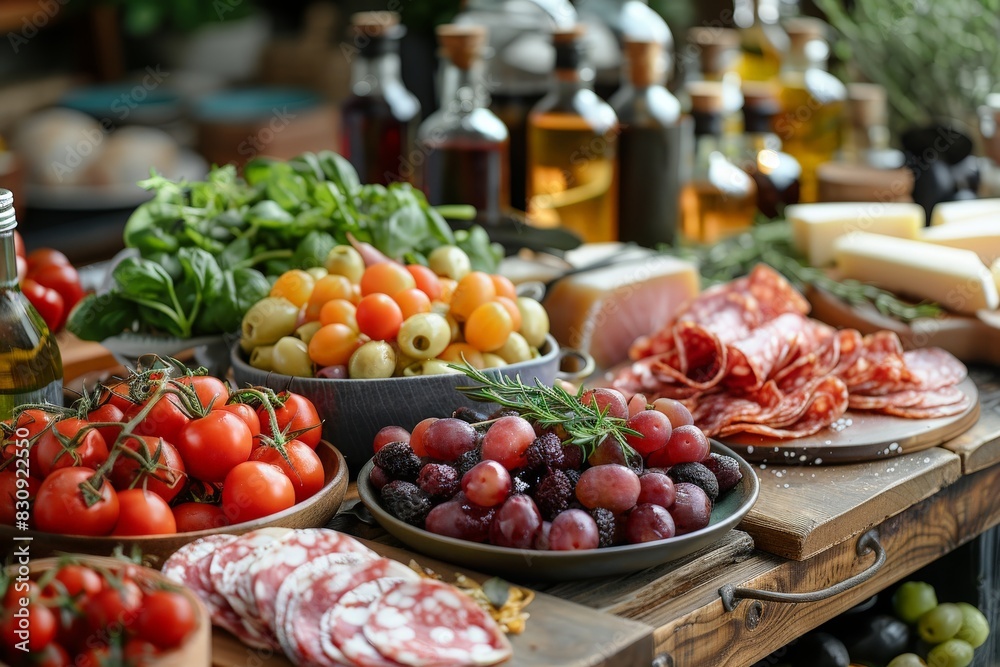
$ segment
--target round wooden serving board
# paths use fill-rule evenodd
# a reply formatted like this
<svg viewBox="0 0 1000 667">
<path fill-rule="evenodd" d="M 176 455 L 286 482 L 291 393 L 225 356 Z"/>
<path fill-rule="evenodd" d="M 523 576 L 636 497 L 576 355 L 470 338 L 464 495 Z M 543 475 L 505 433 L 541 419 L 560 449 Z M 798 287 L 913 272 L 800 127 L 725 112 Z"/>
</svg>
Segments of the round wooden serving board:
<svg viewBox="0 0 1000 667">
<path fill-rule="evenodd" d="M 838 422 L 814 435 L 790 440 L 770 438 L 753 434 L 739 434 L 719 439 L 747 460 L 762 463 L 786 465 L 821 465 L 827 463 L 845 463 L 873 460 L 917 452 L 941 444 L 962 434 L 977 422 L 980 411 L 978 390 L 972 379 L 966 378 L 959 386 L 969 399 L 969 406 L 962 414 L 934 419 L 907 419 L 869 412 L 849 410 Z"/>
</svg>

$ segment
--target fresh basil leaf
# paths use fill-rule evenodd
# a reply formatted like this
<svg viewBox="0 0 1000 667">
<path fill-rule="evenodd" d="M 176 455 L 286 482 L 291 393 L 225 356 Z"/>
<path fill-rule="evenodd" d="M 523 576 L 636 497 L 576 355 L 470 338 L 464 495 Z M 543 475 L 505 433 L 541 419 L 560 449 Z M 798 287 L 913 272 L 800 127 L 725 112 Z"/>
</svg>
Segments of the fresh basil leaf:
<svg viewBox="0 0 1000 667">
<path fill-rule="evenodd" d="M 139 300 L 159 301 L 167 298 L 172 279 L 165 269 L 155 262 L 139 258 L 130 257 L 121 261 L 114 269 L 112 275 L 124 298 Z"/>
<path fill-rule="evenodd" d="M 335 183 L 344 193 L 353 194 L 362 186 L 357 172 L 347 159 L 332 151 L 325 150 L 318 152 L 317 157 L 323 172 L 327 179 Z"/>
<path fill-rule="evenodd" d="M 145 258 L 160 265 L 163 268 L 173 281 L 178 281 L 182 279 L 183 275 L 183 268 L 181 265 L 176 253 L 170 253 L 162 252 L 149 255 Z"/>
<path fill-rule="evenodd" d="M 85 296 L 72 311 L 66 325 L 68 330 L 81 339 L 91 341 L 101 341 L 133 329 L 138 315 L 138 305 L 124 298 L 115 290 L 104 294 L 92 294 Z"/>
<path fill-rule="evenodd" d="M 251 257 L 251 244 L 248 237 L 243 237 L 237 239 L 226 246 L 225 250 L 218 255 L 218 262 L 221 269 L 226 269 L 230 270 Z"/>
<path fill-rule="evenodd" d="M 217 261 L 214 256 L 207 252 L 198 248 L 182 248 L 178 253 L 178 259 L 184 271 L 184 281 L 190 281 L 198 292 L 209 291 L 216 287 L 221 277 L 221 270 Z"/>
<path fill-rule="evenodd" d="M 504 252 L 502 246 L 492 243 L 486 231 L 478 225 L 473 225 L 468 231 L 460 231 L 455 233 L 456 243 L 469 257 L 473 270 L 489 273 L 495 273 L 499 267 L 500 262 L 503 258 Z"/>
<path fill-rule="evenodd" d="M 306 204 L 309 196 L 309 188 L 305 179 L 288 168 L 286 173 L 273 174 L 267 183 L 266 192 L 268 198 L 274 201 L 286 211 L 298 211 Z"/>
<path fill-rule="evenodd" d="M 325 180 L 325 175 L 321 164 L 317 155 L 310 152 L 306 152 L 289 160 L 289 165 L 294 169 L 296 173 L 302 176 L 309 182 L 314 184 Z"/>
<path fill-rule="evenodd" d="M 299 268 L 304 269 L 323 265 L 328 253 L 339 243 L 333 236 L 324 232 L 314 231 L 306 235 L 298 245 L 292 259 L 293 264 Z"/>
<path fill-rule="evenodd" d="M 263 200 L 253 205 L 247 212 L 248 219 L 254 224 L 269 228 L 279 228 L 294 222 L 294 217 L 273 200 Z"/>
<path fill-rule="evenodd" d="M 403 256 L 406 251 L 420 243 L 428 234 L 426 217 L 418 205 L 412 204 L 394 212 L 384 222 L 372 224 L 372 234 L 374 245 L 387 255 L 395 259 Z"/>
<path fill-rule="evenodd" d="M 190 337 L 191 333 L 190 329 L 183 326 L 178 320 L 174 314 L 170 314 L 159 309 L 145 305 L 138 305 L 138 318 L 143 323 L 145 328 L 150 328 L 157 332 L 168 334 L 175 337 L 182 338 L 186 338 Z"/>
<path fill-rule="evenodd" d="M 244 178 L 249 185 L 254 186 L 266 183 L 271 176 L 273 166 L 281 162 L 272 158 L 261 157 L 249 161 L 243 168 L 243 174 Z"/>
</svg>

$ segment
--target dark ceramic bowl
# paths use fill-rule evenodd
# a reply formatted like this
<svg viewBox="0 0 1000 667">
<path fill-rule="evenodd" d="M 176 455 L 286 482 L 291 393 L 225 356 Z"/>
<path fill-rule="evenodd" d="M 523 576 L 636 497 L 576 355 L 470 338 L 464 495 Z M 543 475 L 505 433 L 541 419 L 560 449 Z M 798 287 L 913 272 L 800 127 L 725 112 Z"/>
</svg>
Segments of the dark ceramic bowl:
<svg viewBox="0 0 1000 667">
<path fill-rule="evenodd" d="M 288 390 L 305 396 L 315 404 L 324 423 L 323 438 L 332 443 L 343 453 L 353 477 L 373 455 L 372 445 L 375 434 L 384 426 L 395 425 L 410 429 L 427 417 L 448 417 L 460 405 L 488 411 L 493 410 L 465 397 L 456 387 L 474 384 L 467 376 L 458 374 L 372 379 L 335 379 L 294 377 L 252 368 L 238 343 L 231 349 L 231 364 L 237 386 L 266 386 L 276 390 Z M 518 376 L 527 384 L 538 380 L 550 386 L 556 379 L 581 379 L 593 371 L 593 361 L 578 351 L 560 349 L 557 342 L 549 335 L 538 358 L 487 371 L 495 375 Z M 564 362 L 575 360 L 582 363 L 582 370 L 563 371 Z"/>
<path fill-rule="evenodd" d="M 708 527 L 683 535 L 652 542 L 567 552 L 529 550 L 494 546 L 439 535 L 400 521 L 382 508 L 379 497 L 369 478 L 373 463 L 367 463 L 358 476 L 357 487 L 360 498 L 379 524 L 389 533 L 414 550 L 431 557 L 479 571 L 502 576 L 519 581 L 562 581 L 629 573 L 666 563 L 691 554 L 712 544 L 738 525 L 756 502 L 759 491 L 759 481 L 752 467 L 736 453 L 713 440 L 710 446 L 713 452 L 733 457 L 738 461 L 743 477 L 739 483 L 716 502 Z"/>
</svg>

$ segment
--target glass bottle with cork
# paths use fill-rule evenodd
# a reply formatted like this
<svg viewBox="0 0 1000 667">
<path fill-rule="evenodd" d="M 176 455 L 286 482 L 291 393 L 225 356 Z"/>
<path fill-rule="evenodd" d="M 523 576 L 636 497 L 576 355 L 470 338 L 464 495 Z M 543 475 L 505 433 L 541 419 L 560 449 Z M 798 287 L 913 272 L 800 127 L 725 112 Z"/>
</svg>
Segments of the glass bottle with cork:
<svg viewBox="0 0 1000 667">
<path fill-rule="evenodd" d="M 481 77 L 481 54 L 487 38 L 486 27 L 468 24 L 438 25 L 437 35 L 445 65 L 442 81 L 442 106 L 422 123 L 418 132 L 418 150 L 423 156 L 418 182 L 431 205 L 454 204 L 473 205 L 477 210 L 477 221 L 484 225 L 499 224 L 502 212 L 509 208 L 508 161 L 509 133 L 503 122 L 488 108 L 489 96 Z"/>
<path fill-rule="evenodd" d="M 738 71 L 742 81 L 772 81 L 778 78 L 785 56 L 789 49 L 789 38 L 779 22 L 780 16 L 778 0 L 735 0 L 734 5 L 733 19 L 740 32 L 740 45 L 741 55 Z"/>
<path fill-rule="evenodd" d="M 745 82 L 742 90 L 744 101 L 743 111 L 745 131 L 740 166 L 753 178 L 757 188 L 757 206 L 761 213 L 770 218 L 777 217 L 787 205 L 798 203 L 800 198 L 800 181 L 802 170 L 796 159 L 783 151 L 781 140 L 773 131 L 774 119 L 781 109 L 775 85 L 761 82 Z"/>
<path fill-rule="evenodd" d="M 21 292 L 18 282 L 14 241 L 14 231 L 17 225 L 13 204 L 13 194 L 8 190 L 0 189 L 0 421 L 10 418 L 15 408 L 21 404 L 47 402 L 61 405 L 63 371 L 60 351 L 54 336 L 38 313 Z"/>
<path fill-rule="evenodd" d="M 817 199 L 816 168 L 821 164 L 831 161 L 841 146 L 845 102 L 847 91 L 843 83 L 826 71 L 829 48 L 825 40 L 826 23 L 808 16 L 786 20 L 786 28 L 791 39 L 791 48 L 780 78 L 782 112 L 773 124 L 786 152 L 797 159 L 803 169 L 801 201 L 814 203 Z"/>
<path fill-rule="evenodd" d="M 405 30 L 399 23 L 399 15 L 394 12 L 376 11 L 353 14 L 351 33 L 358 51 L 351 65 L 351 94 L 342 107 L 342 152 L 358 172 L 362 182 L 382 184 L 411 180 L 413 168 L 409 161 L 420 119 L 421 108 L 418 100 L 403 84 L 400 72 L 399 44 Z"/>
<path fill-rule="evenodd" d="M 740 34 L 735 30 L 716 27 L 696 27 L 689 30 L 688 35 L 689 41 L 697 54 L 697 59 L 689 60 L 688 67 L 693 70 L 686 73 L 686 81 L 716 81 L 723 83 L 724 107 L 724 131 L 726 135 L 738 135 L 743 132 L 741 80 L 738 70 L 740 63 Z M 682 95 L 687 93 L 682 90 Z"/>
<path fill-rule="evenodd" d="M 755 183 L 749 175 L 730 161 L 723 152 L 723 88 L 720 82 L 690 82 L 687 87 L 692 106 L 691 114 L 694 121 L 695 145 L 695 163 L 691 180 L 681 188 L 681 217 L 684 236 L 690 240 L 705 243 L 713 243 L 724 237 L 743 231 L 750 227 L 757 210 Z"/>
<path fill-rule="evenodd" d="M 528 168 L 527 172 L 528 216 L 538 226 L 560 226 L 574 232 L 587 242 L 604 242 L 617 240 L 617 166 L 618 122 L 614 110 L 590 89 L 593 73 L 583 62 L 583 27 L 578 25 L 570 29 L 553 32 L 556 56 L 553 89 L 530 112 L 528 122 Z"/>
<path fill-rule="evenodd" d="M 685 153 L 692 153 L 691 119 L 683 117 L 680 102 L 664 86 L 669 70 L 669 56 L 661 42 L 625 40 L 625 50 L 627 62 L 628 83 L 613 96 L 610 102 L 618 117 L 620 125 L 619 143 L 618 206 L 619 240 L 651 247 L 659 243 L 674 243 L 678 232 L 680 208 L 680 191 L 684 167 L 690 160 L 684 158 Z"/>
</svg>

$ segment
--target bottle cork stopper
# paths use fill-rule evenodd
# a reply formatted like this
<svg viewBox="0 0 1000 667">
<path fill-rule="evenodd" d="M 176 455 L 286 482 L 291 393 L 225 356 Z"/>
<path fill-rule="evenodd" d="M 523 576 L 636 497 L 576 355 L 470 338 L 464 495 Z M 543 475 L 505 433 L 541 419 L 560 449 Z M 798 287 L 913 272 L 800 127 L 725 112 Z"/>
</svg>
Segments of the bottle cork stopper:
<svg viewBox="0 0 1000 667">
<path fill-rule="evenodd" d="M 438 41 L 445 56 L 457 67 L 464 70 L 470 69 L 475 62 L 479 60 L 487 40 L 488 32 L 485 26 L 470 24 L 446 24 L 437 26 L 436 32 Z"/>
<path fill-rule="evenodd" d="M 351 26 L 356 34 L 361 34 L 371 37 L 392 37 L 398 34 L 400 25 L 400 16 L 397 12 L 387 11 L 367 11 L 353 14 L 351 18 Z"/>
<path fill-rule="evenodd" d="M 779 91 L 776 85 L 768 82 L 760 81 L 742 81 L 741 86 L 745 106 L 754 108 L 763 107 L 776 107 L 779 103 Z"/>
<path fill-rule="evenodd" d="M 568 45 L 579 41 L 586 34 L 586 27 L 582 24 L 576 24 L 571 27 L 563 29 L 554 30 L 552 34 L 553 43 L 556 45 Z"/>
<path fill-rule="evenodd" d="M 625 40 L 625 50 L 628 61 L 630 79 L 635 86 L 644 87 L 662 82 L 665 73 L 666 59 L 664 45 L 655 41 Z"/>
<path fill-rule="evenodd" d="M 848 96 L 848 105 L 850 121 L 854 127 L 866 129 L 870 127 L 884 126 L 887 122 L 887 99 L 886 90 L 878 84 L 866 83 L 852 83 L 847 86 Z"/>
<path fill-rule="evenodd" d="M 692 111 L 700 113 L 718 113 L 724 110 L 724 88 L 722 82 L 708 81 L 692 81 L 687 84 L 686 88 L 692 104 Z"/>
<path fill-rule="evenodd" d="M 704 74 L 713 75 L 721 75 L 727 66 L 728 55 L 736 49 L 739 44 L 739 33 L 735 30 L 731 29 L 708 27 L 698 27 L 688 30 L 688 40 L 699 49 L 699 58 L 701 70 Z"/>
<path fill-rule="evenodd" d="M 787 20 L 784 24 L 785 29 L 789 37 L 792 51 L 801 52 L 807 43 L 816 40 L 826 41 L 827 29 L 827 24 L 820 19 L 811 17 L 795 17 Z"/>
</svg>

